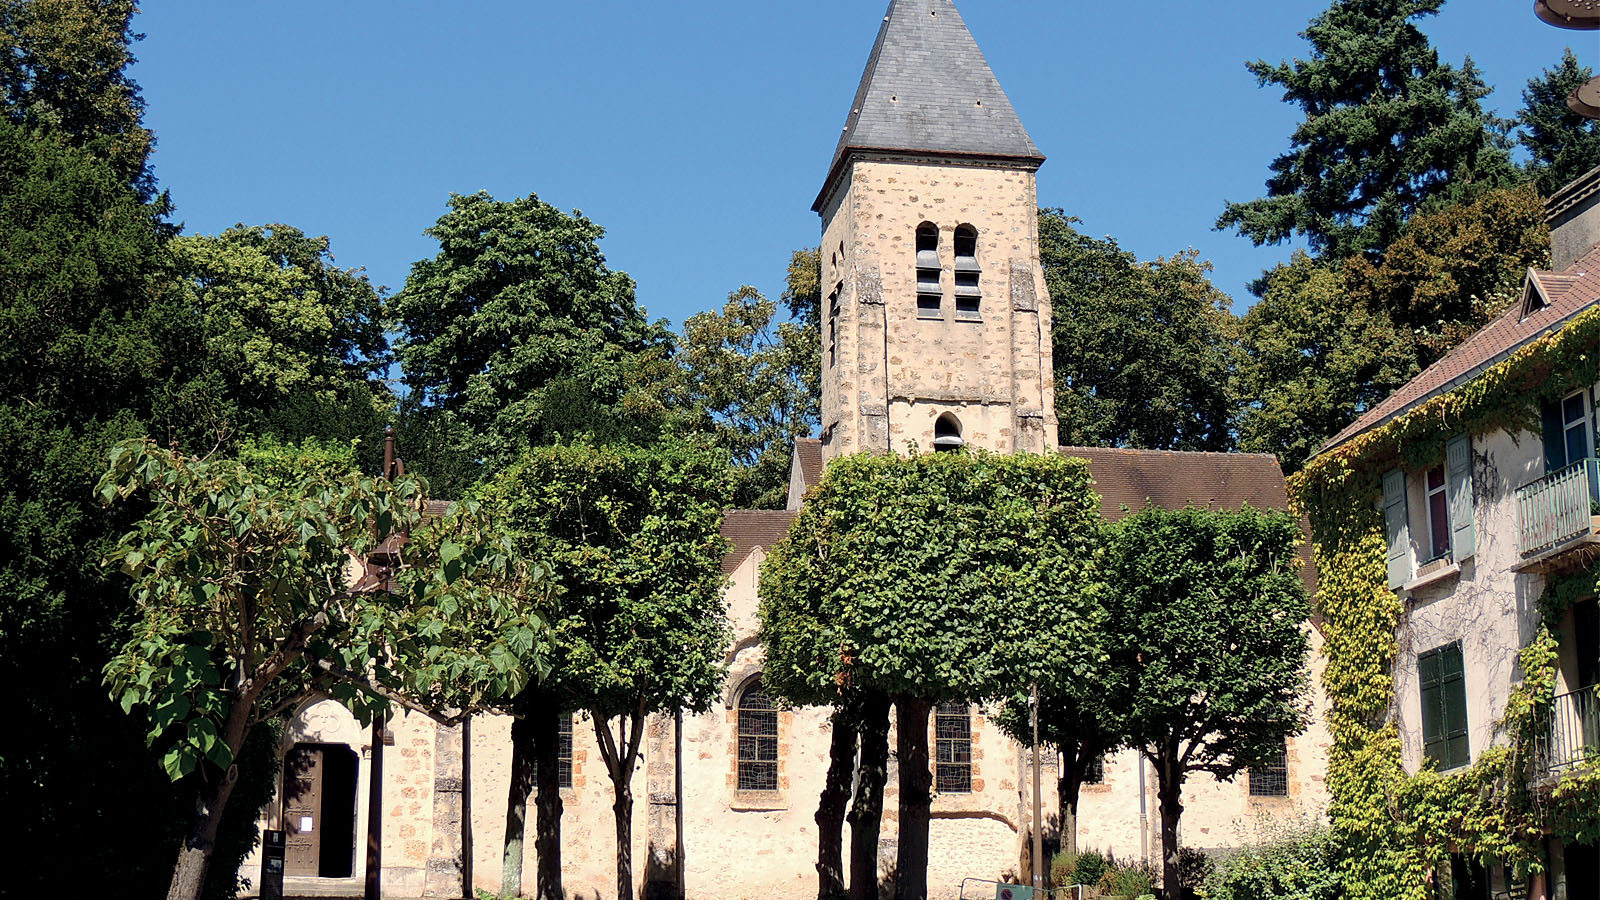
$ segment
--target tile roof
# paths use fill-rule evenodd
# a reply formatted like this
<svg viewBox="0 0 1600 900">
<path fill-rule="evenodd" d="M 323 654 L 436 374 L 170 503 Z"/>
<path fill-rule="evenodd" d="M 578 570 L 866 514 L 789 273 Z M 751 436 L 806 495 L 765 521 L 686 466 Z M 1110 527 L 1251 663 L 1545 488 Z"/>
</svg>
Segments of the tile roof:
<svg viewBox="0 0 1600 900">
<path fill-rule="evenodd" d="M 1095 490 L 1102 497 L 1102 515 L 1110 522 L 1124 517 L 1124 506 L 1134 512 L 1150 503 L 1165 509 L 1180 509 L 1189 504 L 1210 509 L 1236 509 L 1246 502 L 1257 509 L 1289 509 L 1285 481 L 1276 458 L 1266 454 L 1212 453 L 1076 447 L 1059 447 L 1062 454 L 1088 459 Z"/>
<path fill-rule="evenodd" d="M 892 0 L 867 64 L 830 167 L 829 182 L 850 150 L 890 150 L 1043 160 L 952 0 Z"/>
<path fill-rule="evenodd" d="M 819 483 L 824 468 L 821 440 L 814 438 L 801 438 L 796 441 L 795 450 L 804 487 L 808 491 Z"/>
<path fill-rule="evenodd" d="M 721 534 L 731 545 L 722 562 L 721 570 L 724 575 L 731 575 L 754 549 L 758 547 L 768 551 L 774 543 L 785 536 L 797 513 L 785 510 L 726 510 Z"/>
<path fill-rule="evenodd" d="M 1524 345 L 1565 325 L 1569 320 L 1600 301 L 1600 247 L 1596 247 L 1560 272 L 1529 271 L 1522 302 L 1515 305 L 1336 435 L 1317 452 L 1324 453 L 1369 430 L 1380 426 L 1426 401 L 1468 382 Z M 1543 304 L 1524 318 L 1523 314 L 1531 298 Z"/>
</svg>

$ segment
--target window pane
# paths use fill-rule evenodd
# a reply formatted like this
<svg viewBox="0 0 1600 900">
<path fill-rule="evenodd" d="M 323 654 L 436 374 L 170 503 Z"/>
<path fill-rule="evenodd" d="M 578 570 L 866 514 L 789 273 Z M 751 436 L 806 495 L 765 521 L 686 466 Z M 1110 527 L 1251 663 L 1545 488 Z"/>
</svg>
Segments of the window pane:
<svg viewBox="0 0 1600 900">
<path fill-rule="evenodd" d="M 745 690 L 740 698 L 737 719 L 738 733 L 737 783 L 739 790 L 773 791 L 778 789 L 777 761 L 778 757 L 778 712 L 758 682 Z"/>
<path fill-rule="evenodd" d="M 1249 769 L 1249 792 L 1251 796 L 1288 796 L 1288 779 L 1286 749 L 1286 743 L 1273 758 L 1258 766 L 1254 766 Z"/>
<path fill-rule="evenodd" d="M 1428 500 L 1432 559 L 1438 559 L 1449 555 L 1451 530 L 1447 495 L 1443 490 L 1429 494 Z"/>
<path fill-rule="evenodd" d="M 935 711 L 935 789 L 942 793 L 966 793 L 971 791 L 971 721 L 967 705 L 960 703 L 939 704 Z"/>
<path fill-rule="evenodd" d="M 573 787 L 573 717 L 570 713 L 558 718 L 558 770 L 559 786 L 565 788 Z"/>
</svg>

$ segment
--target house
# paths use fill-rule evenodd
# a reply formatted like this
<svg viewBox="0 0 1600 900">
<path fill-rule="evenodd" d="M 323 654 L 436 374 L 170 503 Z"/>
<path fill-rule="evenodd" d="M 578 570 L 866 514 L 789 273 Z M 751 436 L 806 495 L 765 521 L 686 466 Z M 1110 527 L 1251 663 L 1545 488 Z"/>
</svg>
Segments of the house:
<svg viewBox="0 0 1600 900">
<path fill-rule="evenodd" d="M 640 896 L 714 898 L 816 896 L 816 806 L 828 764 L 828 711 L 778 708 L 760 687 L 763 656 L 756 615 L 759 566 L 831 459 L 853 452 L 978 447 L 1001 452 L 1057 452 L 1050 341 L 1051 306 L 1038 256 L 1036 172 L 1043 160 L 951 0 L 892 0 L 814 207 L 823 220 L 822 428 L 820 438 L 797 442 L 787 511 L 732 510 L 725 520 L 729 676 L 720 702 L 708 714 L 651 717 L 637 778 L 633 852 Z M 393 721 L 382 770 L 383 884 L 389 896 L 460 896 L 468 842 L 473 886 L 498 890 L 510 771 L 509 719 L 485 716 L 465 733 L 404 713 Z M 1024 752 L 973 705 L 939 706 L 928 723 L 935 761 L 929 885 L 932 897 L 956 897 L 963 878 L 1015 875 L 1030 829 L 1030 770 Z M 366 834 L 374 741 L 339 704 L 327 699 L 297 712 L 285 737 L 287 795 L 268 808 L 268 825 L 287 828 L 309 850 L 289 868 L 289 894 L 358 895 L 366 869 L 355 836 Z M 1109 518 L 1131 505 L 1288 508 L 1283 476 L 1272 457 L 1066 448 L 1087 458 Z M 1196 847 L 1238 843 L 1261 816 L 1314 814 L 1322 808 L 1326 731 L 1315 728 L 1287 743 L 1283 757 L 1230 785 L 1192 778 L 1186 795 L 1185 840 Z M 564 882 L 572 896 L 609 897 L 615 893 L 611 786 L 599 761 L 591 725 L 578 715 L 562 721 Z M 1130 858 L 1159 855 L 1153 777 L 1145 778 L 1134 752 L 1110 757 L 1080 806 L 1081 842 Z M 894 779 L 891 775 L 881 847 L 885 868 L 895 860 Z M 532 840 L 524 847 L 524 890 L 532 888 Z"/>
<path fill-rule="evenodd" d="M 1484 867 L 1470 837 L 1454 838 L 1455 860 L 1432 875 L 1443 887 L 1454 881 L 1459 898 L 1520 892 L 1574 900 L 1600 897 L 1600 855 L 1547 813 L 1564 793 L 1561 782 L 1593 770 L 1593 754 L 1600 749 L 1600 627 L 1592 575 L 1600 550 L 1600 472 L 1596 460 L 1596 359 L 1600 349 L 1600 167 L 1560 190 L 1547 204 L 1554 252 L 1550 270 L 1529 271 L 1520 297 L 1505 312 L 1328 442 L 1294 481 L 1296 495 L 1322 527 L 1319 559 L 1352 559 L 1358 544 L 1337 539 L 1332 522 L 1361 520 L 1365 507 L 1382 535 L 1383 582 L 1362 605 L 1367 614 L 1393 600 L 1393 639 L 1383 647 L 1393 691 L 1384 719 L 1396 728 L 1405 773 L 1431 767 L 1467 782 L 1494 747 L 1525 753 L 1528 809 L 1509 805 L 1545 831 L 1533 853 L 1550 874 L 1527 884 L 1506 866 Z M 1542 638 L 1542 628 L 1556 641 L 1557 655 L 1549 686 L 1525 670 L 1520 651 Z M 1511 716 L 1525 716 L 1518 692 L 1549 708 L 1524 720 L 1533 737 L 1523 741 Z M 1331 577 L 1358 574 L 1347 561 Z"/>
</svg>

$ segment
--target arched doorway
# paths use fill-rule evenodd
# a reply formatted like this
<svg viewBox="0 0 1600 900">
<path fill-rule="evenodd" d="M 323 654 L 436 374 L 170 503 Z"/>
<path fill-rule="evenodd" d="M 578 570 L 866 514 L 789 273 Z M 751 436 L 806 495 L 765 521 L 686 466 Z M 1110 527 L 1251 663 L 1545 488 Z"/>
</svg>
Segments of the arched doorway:
<svg viewBox="0 0 1600 900">
<path fill-rule="evenodd" d="M 285 875 L 347 879 L 354 874 L 357 778 L 358 760 L 354 750 L 346 744 L 296 743 L 285 756 L 283 770 L 283 824 L 286 835 Z"/>
</svg>

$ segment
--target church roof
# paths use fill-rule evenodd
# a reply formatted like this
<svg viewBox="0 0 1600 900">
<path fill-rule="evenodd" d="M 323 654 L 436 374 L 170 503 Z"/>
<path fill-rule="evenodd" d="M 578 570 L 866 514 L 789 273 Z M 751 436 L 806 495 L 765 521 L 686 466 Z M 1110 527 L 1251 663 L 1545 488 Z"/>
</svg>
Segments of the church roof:
<svg viewBox="0 0 1600 900">
<path fill-rule="evenodd" d="M 776 542 L 786 536 L 791 524 L 797 516 L 796 512 L 784 510 L 743 510 L 731 509 L 726 511 L 721 533 L 730 545 L 722 560 L 721 570 L 724 575 L 732 575 L 756 547 L 768 552 Z"/>
<path fill-rule="evenodd" d="M 1043 156 L 1030 137 L 952 0 L 892 0 L 868 61 L 830 168 L 829 184 L 852 150 L 901 151 L 1043 161 Z"/>
</svg>

